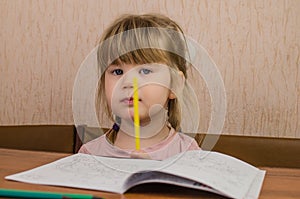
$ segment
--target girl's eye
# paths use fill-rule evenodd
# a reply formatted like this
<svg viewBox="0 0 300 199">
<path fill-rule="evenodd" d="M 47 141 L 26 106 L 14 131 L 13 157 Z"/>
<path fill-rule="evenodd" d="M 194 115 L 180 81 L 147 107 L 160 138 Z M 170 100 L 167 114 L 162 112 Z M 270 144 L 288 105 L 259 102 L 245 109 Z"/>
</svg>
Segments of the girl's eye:
<svg viewBox="0 0 300 199">
<path fill-rule="evenodd" d="M 139 71 L 140 73 L 146 75 L 151 73 L 152 71 L 148 69 L 144 69 L 146 68 L 142 69 Z"/>
<path fill-rule="evenodd" d="M 112 71 L 112 74 L 117 75 L 122 75 L 123 74 L 123 70 L 119 69 L 116 69 Z"/>
</svg>

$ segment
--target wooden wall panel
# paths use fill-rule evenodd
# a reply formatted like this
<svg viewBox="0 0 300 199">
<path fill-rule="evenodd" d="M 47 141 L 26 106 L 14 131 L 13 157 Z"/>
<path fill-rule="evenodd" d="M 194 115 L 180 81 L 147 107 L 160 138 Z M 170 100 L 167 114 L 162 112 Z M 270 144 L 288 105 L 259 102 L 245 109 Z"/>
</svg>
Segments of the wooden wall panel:
<svg viewBox="0 0 300 199">
<path fill-rule="evenodd" d="M 223 133 L 227 134 L 248 135 L 257 135 L 275 137 L 295 137 L 300 138 L 300 93 L 300 0 L 236 0 L 214 1 L 207 0 L 191 1 L 186 0 L 178 1 L 168 0 L 158 1 L 116 0 L 112 1 L 50 0 L 1 0 L 0 5 L 0 70 L 1 74 L 0 85 L 0 125 L 49 124 L 73 124 L 72 111 L 72 91 L 76 73 L 81 63 L 88 54 L 92 50 L 104 29 L 119 15 L 125 13 L 145 13 L 152 12 L 165 14 L 177 21 L 188 35 L 192 37 L 207 50 L 217 65 L 224 80 L 227 96 L 227 114 Z M 210 115 L 210 107 L 209 96 L 203 82 L 194 80 L 193 84 L 199 84 L 198 95 L 201 112 L 200 131 L 206 131 Z"/>
</svg>

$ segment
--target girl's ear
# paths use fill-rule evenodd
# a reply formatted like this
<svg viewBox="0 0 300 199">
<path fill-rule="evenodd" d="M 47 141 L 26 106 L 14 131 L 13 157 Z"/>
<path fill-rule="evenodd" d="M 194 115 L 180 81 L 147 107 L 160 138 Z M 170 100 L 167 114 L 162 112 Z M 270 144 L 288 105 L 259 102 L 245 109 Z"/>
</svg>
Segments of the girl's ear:
<svg viewBox="0 0 300 199">
<path fill-rule="evenodd" d="M 170 90 L 169 99 L 175 99 L 176 97 L 176 95 L 171 91 Z"/>
<path fill-rule="evenodd" d="M 176 82 L 175 83 L 176 87 L 171 90 L 170 91 L 169 95 L 169 99 L 173 99 L 177 98 L 176 95 L 177 92 L 178 94 L 182 92 L 185 84 L 185 77 L 182 71 L 178 71 L 175 78 L 174 78 Z"/>
</svg>

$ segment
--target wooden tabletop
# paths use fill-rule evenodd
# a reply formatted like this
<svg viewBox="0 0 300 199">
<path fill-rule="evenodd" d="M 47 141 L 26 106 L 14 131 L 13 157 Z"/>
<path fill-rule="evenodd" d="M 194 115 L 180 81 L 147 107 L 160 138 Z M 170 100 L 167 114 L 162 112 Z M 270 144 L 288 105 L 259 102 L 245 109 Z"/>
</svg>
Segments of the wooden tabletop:
<svg viewBox="0 0 300 199">
<path fill-rule="evenodd" d="M 13 174 L 46 164 L 72 154 L 60 153 L 42 152 L 21 150 L 3 149 L 0 148 L 0 188 L 17 189 L 41 191 L 45 191 L 69 193 L 77 193 L 90 194 L 105 198 L 127 199 L 136 198 L 212 198 L 224 198 L 218 195 L 190 189 L 167 185 L 151 184 L 138 186 L 130 190 L 124 194 L 116 194 L 104 192 L 80 189 L 61 187 L 29 184 L 20 182 L 8 181 L 4 179 L 5 176 Z M 300 198 L 300 169 L 282 168 L 260 168 L 267 171 L 260 196 L 260 198 L 265 199 L 270 198 L 274 199 L 295 198 Z"/>
</svg>

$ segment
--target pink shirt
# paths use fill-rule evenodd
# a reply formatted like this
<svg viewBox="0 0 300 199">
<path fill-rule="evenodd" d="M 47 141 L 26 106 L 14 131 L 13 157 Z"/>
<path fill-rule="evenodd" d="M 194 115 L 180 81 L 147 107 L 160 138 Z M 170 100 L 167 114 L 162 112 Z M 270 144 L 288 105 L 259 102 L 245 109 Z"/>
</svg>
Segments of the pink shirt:
<svg viewBox="0 0 300 199">
<path fill-rule="evenodd" d="M 163 160 L 179 153 L 190 150 L 196 150 L 200 149 L 196 141 L 192 138 L 182 133 L 177 133 L 172 127 L 167 138 L 161 142 L 151 147 L 142 148 L 140 149 L 148 154 L 152 160 Z M 95 155 L 100 156 L 117 157 L 126 158 L 130 158 L 132 153 L 134 150 L 121 149 L 109 143 L 105 135 L 103 135 L 85 144 L 80 148 L 79 153 L 83 153 Z"/>
</svg>

